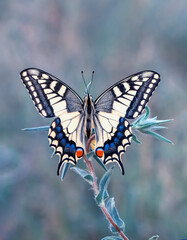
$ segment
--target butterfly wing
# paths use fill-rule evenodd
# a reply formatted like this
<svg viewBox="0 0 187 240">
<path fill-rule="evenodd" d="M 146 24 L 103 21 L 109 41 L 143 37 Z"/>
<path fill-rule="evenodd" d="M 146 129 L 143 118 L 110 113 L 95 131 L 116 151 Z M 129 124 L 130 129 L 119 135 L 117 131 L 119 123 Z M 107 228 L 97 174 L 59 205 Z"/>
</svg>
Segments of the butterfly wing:
<svg viewBox="0 0 187 240">
<path fill-rule="evenodd" d="M 126 150 L 127 146 L 129 146 L 131 142 L 132 136 L 131 128 L 129 122 L 124 118 L 117 115 L 113 115 L 112 113 L 101 112 L 101 110 L 99 113 L 95 114 L 94 119 L 95 139 L 95 152 L 98 157 L 102 159 L 103 163 L 106 164 L 113 161 L 117 162 L 120 167 L 122 171 L 122 174 L 124 174 L 124 170 L 123 165 L 121 161 L 121 157 L 122 155 Z"/>
<path fill-rule="evenodd" d="M 42 116 L 48 118 L 58 116 L 65 112 L 82 111 L 82 107 L 83 103 L 82 99 L 79 97 L 77 93 L 63 82 L 50 74 L 42 70 L 34 68 L 30 68 L 24 70 L 20 73 L 22 81 L 26 87 L 34 103 L 36 108 Z"/>
<path fill-rule="evenodd" d="M 66 113 L 68 114 L 63 114 L 54 120 L 51 125 L 49 131 L 48 137 L 50 146 L 54 148 L 54 152 L 59 156 L 59 163 L 57 171 L 58 176 L 62 167 L 65 162 L 69 162 L 75 165 L 79 158 L 81 158 L 84 154 L 85 143 L 84 138 L 85 137 L 84 132 L 83 125 L 84 127 L 84 118 L 85 120 L 84 114 L 81 113 L 77 111 L 76 112 Z"/>
<path fill-rule="evenodd" d="M 39 69 L 34 68 L 30 68 L 22 71 L 20 74 L 23 82 L 29 92 L 32 99 L 37 109 L 42 116 L 48 118 L 53 117 L 57 117 L 52 123 L 50 127 L 48 137 L 50 146 L 54 148 L 55 153 L 59 156 L 58 174 L 64 162 L 70 162 L 75 164 L 80 157 L 84 154 L 84 137 L 82 129 L 83 123 L 85 119 L 83 109 L 83 102 L 76 92 L 68 86 L 63 82 L 50 74 Z"/>
<path fill-rule="evenodd" d="M 138 117 L 142 112 L 149 100 L 152 94 L 160 81 L 160 77 L 158 73 L 151 71 L 143 71 L 123 79 L 108 89 L 100 96 L 96 99 L 95 103 L 95 108 L 94 121 L 96 137 L 96 155 L 102 159 L 105 164 L 112 161 L 116 161 L 121 168 L 123 175 L 124 173 L 123 166 L 121 160 L 121 156 L 125 151 L 127 146 L 131 144 L 132 134 L 129 122 L 125 119 L 132 119 Z"/>
</svg>

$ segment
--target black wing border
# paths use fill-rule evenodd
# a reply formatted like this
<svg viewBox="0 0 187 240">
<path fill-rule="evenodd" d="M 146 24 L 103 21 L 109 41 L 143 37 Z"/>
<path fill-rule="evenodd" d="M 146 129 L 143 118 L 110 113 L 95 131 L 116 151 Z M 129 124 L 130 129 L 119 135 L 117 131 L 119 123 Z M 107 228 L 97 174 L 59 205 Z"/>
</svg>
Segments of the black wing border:
<svg viewBox="0 0 187 240">
<path fill-rule="evenodd" d="M 53 75 L 41 69 L 33 67 L 29 67 L 31 68 L 27 68 L 21 71 L 20 73 L 21 79 L 22 77 L 22 73 L 26 71 L 27 72 L 30 70 L 36 70 L 40 72 L 42 74 L 40 75 L 45 74 L 46 74 L 50 76 L 54 81 L 57 81 L 62 84 L 66 87 L 79 99 L 81 104 L 83 105 L 83 99 L 77 94 L 78 93 L 74 91 L 71 87 L 61 80 Z"/>
<path fill-rule="evenodd" d="M 158 74 L 160 80 L 160 75 L 159 73 L 152 70 L 144 70 L 139 72 L 138 72 L 127 77 L 120 80 L 111 86 L 107 89 L 100 95 L 99 95 L 95 101 L 94 102 L 94 106 L 96 106 L 99 100 L 109 91 L 119 84 L 125 81 L 127 81 L 131 78 L 135 76 L 139 75 L 146 72 L 152 72 L 154 74 Z"/>
</svg>

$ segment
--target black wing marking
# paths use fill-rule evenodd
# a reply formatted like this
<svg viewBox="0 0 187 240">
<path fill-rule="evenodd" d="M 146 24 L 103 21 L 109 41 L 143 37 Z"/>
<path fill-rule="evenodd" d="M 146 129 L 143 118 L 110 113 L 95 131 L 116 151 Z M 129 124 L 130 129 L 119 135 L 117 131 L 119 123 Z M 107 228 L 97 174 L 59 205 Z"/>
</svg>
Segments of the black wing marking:
<svg viewBox="0 0 187 240">
<path fill-rule="evenodd" d="M 29 92 L 32 99 L 37 109 L 42 116 L 47 118 L 61 115 L 62 113 L 67 112 L 82 111 L 83 105 L 83 101 L 76 92 L 63 82 L 50 74 L 42 70 L 34 68 L 30 68 L 23 70 L 20 74 L 23 82 Z"/>
<path fill-rule="evenodd" d="M 102 95 L 97 98 L 95 102 L 95 106 L 96 112 L 104 112 L 116 114 L 123 117 L 131 119 L 139 116 L 142 112 L 149 100 L 152 94 L 160 81 L 160 77 L 158 73 L 151 71 L 143 71 L 128 77 L 118 82 L 114 85 L 105 91 Z"/>
</svg>

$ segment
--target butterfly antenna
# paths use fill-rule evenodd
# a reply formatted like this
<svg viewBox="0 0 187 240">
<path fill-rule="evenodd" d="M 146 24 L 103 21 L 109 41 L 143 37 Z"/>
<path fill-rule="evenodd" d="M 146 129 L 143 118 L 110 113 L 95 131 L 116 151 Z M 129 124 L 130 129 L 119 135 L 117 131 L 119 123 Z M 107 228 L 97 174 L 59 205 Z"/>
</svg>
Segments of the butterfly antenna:
<svg viewBox="0 0 187 240">
<path fill-rule="evenodd" d="M 91 81 L 89 87 L 89 92 L 90 94 L 90 90 L 93 82 L 94 76 L 95 71 L 92 71 L 92 76 Z"/>
<path fill-rule="evenodd" d="M 81 71 L 82 78 L 86 88 L 87 88 L 87 85 L 85 80 L 83 71 Z"/>
</svg>

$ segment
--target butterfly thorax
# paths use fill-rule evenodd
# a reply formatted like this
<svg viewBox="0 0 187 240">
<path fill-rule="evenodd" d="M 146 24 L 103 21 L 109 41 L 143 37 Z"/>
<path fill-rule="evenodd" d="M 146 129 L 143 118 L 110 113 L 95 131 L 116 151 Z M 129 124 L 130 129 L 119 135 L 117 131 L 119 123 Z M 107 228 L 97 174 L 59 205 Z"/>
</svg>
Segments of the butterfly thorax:
<svg viewBox="0 0 187 240">
<path fill-rule="evenodd" d="M 88 139 L 91 136 L 93 123 L 93 112 L 94 106 L 92 97 L 88 94 L 87 94 L 84 100 L 84 105 L 85 121 L 85 132 Z"/>
</svg>

